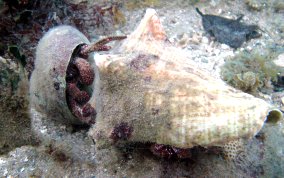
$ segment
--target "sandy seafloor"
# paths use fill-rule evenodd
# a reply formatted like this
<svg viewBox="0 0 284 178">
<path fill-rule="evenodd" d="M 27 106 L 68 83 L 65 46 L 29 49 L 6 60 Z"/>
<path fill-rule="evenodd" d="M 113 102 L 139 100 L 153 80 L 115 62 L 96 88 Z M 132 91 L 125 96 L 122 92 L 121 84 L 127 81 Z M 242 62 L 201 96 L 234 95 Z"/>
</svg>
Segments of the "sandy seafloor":
<svg viewBox="0 0 284 178">
<path fill-rule="evenodd" d="M 114 148 L 104 150 L 96 152 L 94 144 L 87 136 L 87 130 L 81 130 L 72 135 L 64 125 L 55 125 L 45 122 L 36 124 L 37 130 L 44 130 L 51 135 L 54 140 L 55 150 L 49 150 L 44 142 L 39 146 L 25 146 L 19 147 L 0 157 L 0 177 L 121 177 L 276 177 L 284 177 L 284 135 L 283 120 L 273 125 L 265 125 L 261 131 L 262 139 L 253 138 L 245 144 L 244 159 L 237 162 L 233 162 L 226 160 L 219 154 L 205 153 L 197 152 L 193 160 L 168 160 L 155 157 L 148 151 L 140 148 L 135 149 L 125 148 L 125 150 L 130 150 L 126 156 Z M 273 44 L 284 45 L 284 10 L 276 12 L 273 6 L 273 1 L 269 2 L 261 11 L 249 10 L 245 2 L 240 0 L 230 1 L 213 0 L 199 3 L 192 5 L 185 0 L 177 1 L 162 1 L 159 6 L 154 7 L 158 14 L 168 36 L 170 42 L 184 50 L 199 67 L 210 72 L 213 77 L 220 78 L 220 67 L 229 56 L 232 56 L 245 50 L 261 49 L 265 49 Z M 244 14 L 243 22 L 250 24 L 258 24 L 263 31 L 262 37 L 245 43 L 237 51 L 227 46 L 211 40 L 205 33 L 202 27 L 200 16 L 195 11 L 196 5 L 204 13 L 213 14 L 235 19 L 240 14 Z M 130 11 L 128 10 L 123 11 L 127 20 L 124 26 L 112 32 L 112 35 L 127 34 L 134 30 L 138 23 L 142 18 L 145 12 L 146 7 Z M 90 36 L 94 36 L 100 33 L 99 29 L 89 29 Z M 268 102 L 272 102 L 271 97 L 273 93 L 270 93 L 263 96 Z M 186 43 L 180 44 L 181 38 Z M 278 59 L 283 63 L 284 57 Z M 276 95 L 284 96 L 283 92 Z M 76 145 L 73 150 L 71 145 Z M 68 152 L 66 157 L 64 151 Z M 69 147 L 71 150 L 66 151 Z M 282 106 L 278 103 L 278 107 Z"/>
</svg>

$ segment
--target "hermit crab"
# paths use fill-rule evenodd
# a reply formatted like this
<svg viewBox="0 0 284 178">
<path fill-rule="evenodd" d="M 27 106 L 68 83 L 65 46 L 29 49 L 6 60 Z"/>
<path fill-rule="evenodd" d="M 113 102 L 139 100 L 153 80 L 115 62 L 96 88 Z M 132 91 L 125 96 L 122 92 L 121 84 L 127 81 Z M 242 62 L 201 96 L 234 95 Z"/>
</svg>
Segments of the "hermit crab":
<svg viewBox="0 0 284 178">
<path fill-rule="evenodd" d="M 88 40 L 83 34 L 76 29 L 70 26 L 59 26 L 49 31 L 40 41 L 38 45 L 37 50 L 35 65 L 36 66 L 31 79 L 31 85 L 30 90 L 32 107 L 34 107 L 41 111 L 43 111 L 54 118 L 59 118 L 58 115 L 62 116 L 59 121 L 74 123 L 84 123 L 91 124 L 95 122 L 96 113 L 95 106 L 88 103 L 95 94 L 93 88 L 98 81 L 95 76 L 99 76 L 94 61 L 89 60 L 89 54 L 95 51 L 105 51 L 110 49 L 110 47 L 105 45 L 112 40 L 120 40 L 126 38 L 125 36 L 109 37 L 92 44 Z"/>
<path fill-rule="evenodd" d="M 260 130 L 270 113 L 278 119 L 282 118 L 282 113 L 263 100 L 235 89 L 227 85 L 220 79 L 212 77 L 208 72 L 202 70 L 181 50 L 169 43 L 164 30 L 154 9 L 148 9 L 144 17 L 134 32 L 127 36 L 106 38 L 92 45 L 80 32 L 69 26 L 58 27 L 47 33 L 39 43 L 37 50 L 37 57 L 35 65 L 35 70 L 32 75 L 30 92 L 31 98 L 31 108 L 38 112 L 46 114 L 48 118 L 72 123 L 83 122 L 91 124 L 95 122 L 89 130 L 89 136 L 95 141 L 97 150 L 107 148 L 113 145 L 135 142 L 152 144 L 151 149 L 156 155 L 168 157 L 175 155 L 179 157 L 187 157 L 191 155 L 186 150 L 197 146 L 206 147 L 223 146 L 230 149 L 224 145 L 233 141 L 252 138 Z M 95 54 L 93 58 L 87 56 L 91 51 L 110 50 L 105 44 L 113 40 L 123 40 L 107 54 Z"/>
</svg>

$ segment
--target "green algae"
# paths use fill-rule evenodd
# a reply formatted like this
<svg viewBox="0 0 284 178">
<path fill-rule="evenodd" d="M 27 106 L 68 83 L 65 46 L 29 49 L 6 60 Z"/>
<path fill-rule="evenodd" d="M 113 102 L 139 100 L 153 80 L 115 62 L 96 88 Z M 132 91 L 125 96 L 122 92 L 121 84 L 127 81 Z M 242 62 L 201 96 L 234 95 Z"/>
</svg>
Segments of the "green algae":
<svg viewBox="0 0 284 178">
<path fill-rule="evenodd" d="M 238 54 L 232 58 L 228 59 L 225 63 L 221 68 L 221 73 L 222 79 L 226 81 L 228 84 L 245 92 L 253 94 L 257 91 L 261 91 L 263 88 L 270 89 L 272 88 L 271 82 L 276 81 L 278 73 L 284 70 L 284 69 L 276 65 L 273 61 L 277 56 L 277 52 L 269 49 L 263 52 L 256 50 L 250 51 L 244 51 Z"/>
</svg>

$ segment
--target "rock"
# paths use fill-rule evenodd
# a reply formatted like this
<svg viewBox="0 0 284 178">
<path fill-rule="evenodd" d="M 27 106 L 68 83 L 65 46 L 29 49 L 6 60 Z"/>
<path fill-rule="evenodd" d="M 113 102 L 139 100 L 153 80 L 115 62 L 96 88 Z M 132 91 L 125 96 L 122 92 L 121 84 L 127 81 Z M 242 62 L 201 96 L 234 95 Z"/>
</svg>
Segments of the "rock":
<svg viewBox="0 0 284 178">
<path fill-rule="evenodd" d="M 225 44 L 221 44 L 221 48 L 224 50 L 229 49 L 231 48 L 229 46 Z"/>
<path fill-rule="evenodd" d="M 6 153 L 11 150 L 17 147 L 28 144 L 35 144 L 35 141 L 31 133 L 31 124 L 28 112 L 29 101 L 28 100 L 28 87 L 29 83 L 27 78 L 27 74 L 21 65 L 17 63 L 11 59 L 7 59 L 0 57 L 0 120 L 0 155 Z"/>
<path fill-rule="evenodd" d="M 190 39 L 190 42 L 193 44 L 200 44 L 201 40 L 202 40 L 202 36 L 200 34 L 194 33 Z"/>
<path fill-rule="evenodd" d="M 245 2 L 250 9 L 252 10 L 259 11 L 263 9 L 266 5 L 266 1 L 260 0 L 246 0 Z"/>
<path fill-rule="evenodd" d="M 209 43 L 209 39 L 206 37 L 202 37 L 202 43 L 207 44 Z"/>
<path fill-rule="evenodd" d="M 231 47 L 236 49 L 237 48 L 241 47 L 241 46 L 244 42 L 254 38 L 258 38 L 262 35 L 259 31 L 259 27 L 256 25 L 247 25 L 241 22 L 243 15 L 239 17 L 235 20 L 226 18 L 220 16 L 212 15 L 206 15 L 200 12 L 198 8 L 196 8 L 197 13 L 201 15 L 202 19 L 202 24 L 205 31 L 211 36 L 215 37 L 216 41 L 226 44 Z"/>
<path fill-rule="evenodd" d="M 274 60 L 274 63 L 279 66 L 284 67 L 284 53 L 280 54 L 276 60 Z"/>
<path fill-rule="evenodd" d="M 184 33 L 181 38 L 178 42 L 178 44 L 181 48 L 185 48 L 188 44 L 190 40 L 190 39 L 188 35 Z"/>
</svg>

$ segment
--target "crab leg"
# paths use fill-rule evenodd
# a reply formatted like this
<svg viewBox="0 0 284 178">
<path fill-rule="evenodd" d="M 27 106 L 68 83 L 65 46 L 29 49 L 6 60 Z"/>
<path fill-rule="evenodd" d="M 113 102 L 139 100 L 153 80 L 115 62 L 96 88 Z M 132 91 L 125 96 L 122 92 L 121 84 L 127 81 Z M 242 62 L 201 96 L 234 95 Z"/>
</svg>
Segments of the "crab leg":
<svg viewBox="0 0 284 178">
<path fill-rule="evenodd" d="M 74 115 L 78 118 L 83 122 L 89 124 L 93 124 L 95 121 L 96 112 L 94 108 L 88 103 L 87 103 L 90 99 L 90 94 L 89 96 L 88 92 L 83 90 L 84 86 L 90 85 L 93 83 L 95 75 L 94 71 L 88 62 L 88 61 L 82 58 L 75 58 L 73 62 L 70 63 L 70 65 L 67 70 L 67 79 L 66 77 L 67 87 L 66 93 L 67 98 L 67 102 L 72 113 Z"/>
<path fill-rule="evenodd" d="M 109 37 L 102 39 L 95 43 L 88 45 L 86 45 L 82 46 L 80 53 L 84 56 L 85 56 L 92 52 L 97 51 L 106 51 L 110 50 L 110 47 L 108 46 L 106 46 L 106 44 L 112 41 L 118 40 L 122 40 L 128 37 L 124 36 L 111 36 L 113 37 Z"/>
<path fill-rule="evenodd" d="M 75 66 L 78 68 L 79 72 L 79 80 L 81 83 L 81 84 L 85 85 L 89 85 L 93 83 L 95 75 L 94 71 L 88 62 L 88 61 L 82 58 L 76 58 L 74 62 Z"/>
<path fill-rule="evenodd" d="M 112 41 L 125 39 L 127 36 L 115 36 L 113 37 L 108 37 L 101 40 L 95 43 L 81 46 L 79 53 L 79 57 L 75 57 L 71 62 L 67 70 L 67 78 L 66 76 L 67 88 L 66 92 L 67 94 L 67 102 L 72 113 L 78 118 L 82 121 L 88 124 L 93 124 L 95 119 L 96 113 L 95 109 L 89 104 L 90 96 L 87 91 L 84 91 L 85 86 L 91 85 L 93 83 L 95 76 L 94 70 L 87 60 L 89 53 L 96 51 L 106 51 L 110 49 L 106 44 Z"/>
</svg>

